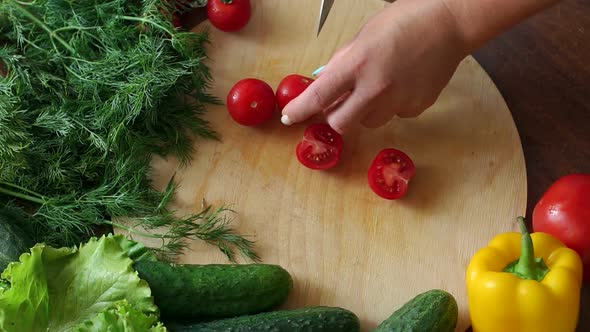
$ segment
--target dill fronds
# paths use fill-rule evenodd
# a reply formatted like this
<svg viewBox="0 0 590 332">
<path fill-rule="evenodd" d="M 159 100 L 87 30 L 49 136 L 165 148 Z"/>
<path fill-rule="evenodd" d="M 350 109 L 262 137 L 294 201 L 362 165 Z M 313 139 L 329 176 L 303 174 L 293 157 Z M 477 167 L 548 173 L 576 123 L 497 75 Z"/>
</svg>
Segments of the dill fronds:
<svg viewBox="0 0 590 332">
<path fill-rule="evenodd" d="M 91 236 L 96 226 L 115 225 L 118 218 L 131 218 L 135 226 L 125 226 L 129 231 L 152 230 L 148 235 L 166 240 L 158 253 L 172 259 L 185 248 L 187 239 L 200 239 L 218 247 L 233 261 L 236 250 L 248 259 L 258 260 L 251 241 L 235 233 L 225 219 L 208 207 L 198 214 L 183 218 L 176 217 L 166 206 L 174 194 L 174 182 L 163 193 L 153 190 L 148 178 L 151 158 L 155 155 L 174 155 L 186 166 L 192 156 L 195 138 L 219 139 L 218 134 L 203 117 L 207 104 L 220 102 L 207 92 L 212 79 L 209 69 L 205 64 L 208 34 L 176 30 L 171 23 L 172 12 L 185 9 L 186 5 L 164 0 L 115 0 L 93 1 L 41 0 L 22 1 L 0 0 L 0 59 L 3 69 L 0 78 L 0 194 L 8 201 L 15 198 L 29 213 L 27 220 L 36 241 L 65 246 L 75 245 Z M 168 229 L 164 234 L 155 229 Z"/>
</svg>

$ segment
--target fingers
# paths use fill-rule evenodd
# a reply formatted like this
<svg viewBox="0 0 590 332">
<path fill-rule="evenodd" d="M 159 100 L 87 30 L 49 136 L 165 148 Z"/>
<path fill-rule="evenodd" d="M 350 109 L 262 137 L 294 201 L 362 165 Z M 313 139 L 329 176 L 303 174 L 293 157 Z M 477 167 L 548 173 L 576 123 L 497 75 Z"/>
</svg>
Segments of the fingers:
<svg viewBox="0 0 590 332">
<path fill-rule="evenodd" d="M 394 110 L 388 107 L 386 108 L 381 107 L 381 108 L 372 109 L 366 112 L 366 116 L 364 118 L 361 122 L 362 125 L 367 128 L 377 128 L 382 126 L 389 122 L 395 115 L 396 113 Z"/>
<path fill-rule="evenodd" d="M 424 110 L 420 108 L 416 108 L 414 109 L 407 109 L 403 111 L 398 112 L 396 115 L 401 118 L 413 118 L 419 116 L 423 111 Z"/>
<path fill-rule="evenodd" d="M 411 118 L 416 117 L 422 114 L 426 110 L 432 106 L 438 98 L 434 97 L 429 99 L 425 99 L 425 101 L 410 103 L 406 103 L 407 107 L 397 112 L 397 116 L 401 118 Z"/>
<path fill-rule="evenodd" d="M 286 105 L 283 111 L 281 120 L 285 125 L 289 125 L 304 121 L 327 108 L 345 93 L 353 88 L 354 82 L 354 78 L 351 72 L 347 70 L 337 69 L 332 70 L 329 64 L 324 71 L 303 93 Z M 335 64 L 334 67 L 338 68 Z"/>
<path fill-rule="evenodd" d="M 349 65 L 348 67 L 344 56 L 351 48 L 354 43 L 350 43 L 335 52 L 328 64 L 319 68 L 312 75 L 317 77 L 313 83 L 299 96 L 291 101 L 283 110 L 281 120 L 285 126 L 304 121 L 316 114 L 322 111 L 336 107 L 345 99 L 354 85 L 354 77 Z"/>
<path fill-rule="evenodd" d="M 361 93 L 353 92 L 347 99 L 342 102 L 341 106 L 326 114 L 326 121 L 334 130 L 341 134 L 345 132 L 356 123 L 358 123 L 365 115 L 368 110 L 368 105 L 367 100 Z"/>
<path fill-rule="evenodd" d="M 340 107 L 345 100 L 351 95 L 352 91 L 347 91 L 329 106 L 323 110 L 325 116 L 326 115 Z"/>
</svg>

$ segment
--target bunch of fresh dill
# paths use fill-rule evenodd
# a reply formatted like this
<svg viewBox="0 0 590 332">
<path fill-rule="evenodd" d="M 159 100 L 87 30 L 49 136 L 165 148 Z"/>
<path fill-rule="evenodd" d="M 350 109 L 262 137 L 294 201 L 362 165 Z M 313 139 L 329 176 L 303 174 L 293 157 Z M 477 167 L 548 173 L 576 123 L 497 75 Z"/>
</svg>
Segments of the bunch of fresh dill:
<svg viewBox="0 0 590 332">
<path fill-rule="evenodd" d="M 218 139 L 217 134 L 202 117 L 206 104 L 219 101 L 206 92 L 212 79 L 205 63 L 207 34 L 176 30 L 171 23 L 172 16 L 181 6 L 171 0 L 0 0 L 0 60 L 4 68 L 0 78 L 0 198 L 6 205 L 15 202 L 29 212 L 26 226 L 36 241 L 65 246 L 75 245 L 93 235 L 97 226 L 122 226 L 134 233 L 163 239 L 162 254 L 169 259 L 180 253 L 189 238 L 197 238 L 218 246 L 232 261 L 236 250 L 246 257 L 258 260 L 251 241 L 235 233 L 222 213 L 224 208 L 213 211 L 208 207 L 198 214 L 180 218 L 166 207 L 174 195 L 175 184 L 171 181 L 165 192 L 154 191 L 150 184 L 150 162 L 154 154 L 176 156 L 184 165 L 190 161 L 194 138 Z M 117 219 L 132 219 L 132 224 L 118 225 Z"/>
</svg>

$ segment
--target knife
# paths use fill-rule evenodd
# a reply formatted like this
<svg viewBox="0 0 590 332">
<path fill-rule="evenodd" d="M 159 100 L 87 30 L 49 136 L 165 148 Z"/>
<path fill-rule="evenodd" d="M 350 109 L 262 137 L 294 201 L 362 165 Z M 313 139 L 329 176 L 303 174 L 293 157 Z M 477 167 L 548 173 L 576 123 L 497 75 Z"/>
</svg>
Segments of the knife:
<svg viewBox="0 0 590 332">
<path fill-rule="evenodd" d="M 319 17 L 317 34 L 319 37 L 319 33 L 320 33 L 332 7 L 335 0 L 322 0 L 320 9 L 320 13 Z M 193 8 L 206 7 L 208 0 L 196 0 L 191 2 L 191 7 Z M 206 20 L 206 15 L 201 14 L 197 19 L 196 25 L 197 24 L 205 20 Z M 316 76 L 322 72 L 325 66 L 322 66 L 315 71 L 311 75 Z"/>
<path fill-rule="evenodd" d="M 178 11 L 183 17 L 183 21 L 188 29 L 200 24 L 208 19 L 206 8 L 208 0 L 177 0 L 176 2 Z"/>
<path fill-rule="evenodd" d="M 207 6 L 208 0 L 190 0 L 189 3 L 190 7 L 194 8 L 205 7 Z"/>
<path fill-rule="evenodd" d="M 334 2 L 334 0 L 322 0 L 321 5 L 319 18 L 317 34 L 319 37 L 319 35 L 331 9 Z"/>
<path fill-rule="evenodd" d="M 320 9 L 320 13 L 318 23 L 317 35 L 319 35 L 327 18 L 335 0 L 322 0 Z M 192 0 L 187 1 L 179 1 L 185 6 L 182 6 L 188 9 L 201 8 L 206 7 L 208 0 Z M 207 18 L 203 17 L 199 19 L 198 23 L 199 23 Z"/>
</svg>

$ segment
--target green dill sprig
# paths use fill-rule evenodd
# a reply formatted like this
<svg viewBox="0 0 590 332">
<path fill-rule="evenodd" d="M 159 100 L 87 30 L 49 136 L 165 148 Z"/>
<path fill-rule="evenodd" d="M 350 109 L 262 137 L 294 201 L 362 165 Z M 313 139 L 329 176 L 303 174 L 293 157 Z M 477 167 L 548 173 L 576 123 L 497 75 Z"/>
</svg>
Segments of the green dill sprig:
<svg viewBox="0 0 590 332">
<path fill-rule="evenodd" d="M 130 1 L 126 0 L 86 1 L 36 0 L 29 1 L 1 0 L 0 5 L 0 59 L 4 69 L 0 79 L 0 194 L 7 199 L 14 199 L 27 208 L 29 215 L 27 219 L 36 241 L 67 246 L 76 245 L 93 235 L 96 228 L 107 225 L 124 227 L 132 233 L 142 232 L 164 240 L 159 252 L 163 257 L 173 258 L 186 248 L 187 239 L 199 239 L 219 247 L 233 262 L 236 250 L 248 259 L 258 260 L 251 241 L 236 233 L 221 214 L 226 208 L 213 212 L 206 206 L 202 212 L 186 217 L 178 217 L 166 207 L 175 194 L 173 180 L 164 192 L 155 191 L 150 183 L 151 160 L 154 155 L 177 157 L 183 167 L 189 163 L 194 153 L 195 139 L 219 139 L 218 134 L 203 117 L 207 104 L 221 102 L 208 93 L 212 79 L 209 69 L 205 64 L 208 34 L 176 30 L 170 21 L 174 12 L 186 9 L 185 2 L 158 0 Z M 130 224 L 117 223 L 122 218 L 130 220 Z"/>
</svg>

